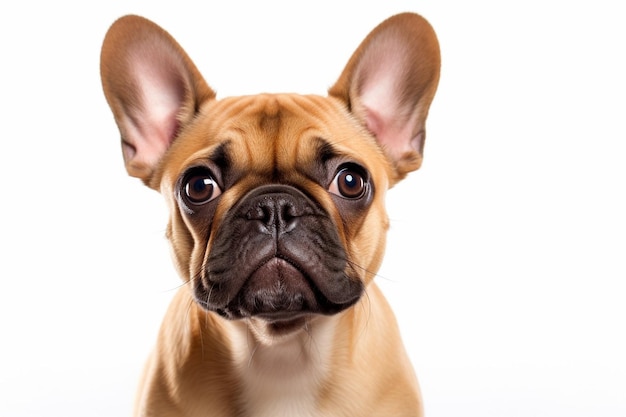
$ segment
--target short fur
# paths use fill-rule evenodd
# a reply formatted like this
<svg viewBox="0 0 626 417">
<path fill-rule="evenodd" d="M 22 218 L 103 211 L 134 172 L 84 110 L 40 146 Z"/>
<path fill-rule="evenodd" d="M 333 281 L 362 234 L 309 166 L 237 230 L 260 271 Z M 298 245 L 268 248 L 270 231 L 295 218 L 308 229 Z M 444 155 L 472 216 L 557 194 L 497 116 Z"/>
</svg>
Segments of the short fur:
<svg viewBox="0 0 626 417">
<path fill-rule="evenodd" d="M 170 35 L 152 22 L 137 16 L 126 16 L 113 23 L 102 46 L 101 71 L 104 92 L 121 133 L 123 153 L 128 173 L 163 194 L 171 212 L 167 232 L 175 264 L 185 284 L 176 294 L 165 318 L 139 388 L 135 416 L 421 416 L 423 410 L 418 384 L 401 341 L 394 315 L 373 279 L 382 261 L 388 221 L 384 205 L 385 191 L 421 165 L 425 135 L 425 120 L 438 83 L 440 62 L 437 39 L 430 25 L 417 14 L 403 13 L 382 22 L 359 46 L 327 97 L 308 95 L 274 94 L 218 99 L 187 55 Z"/>
</svg>

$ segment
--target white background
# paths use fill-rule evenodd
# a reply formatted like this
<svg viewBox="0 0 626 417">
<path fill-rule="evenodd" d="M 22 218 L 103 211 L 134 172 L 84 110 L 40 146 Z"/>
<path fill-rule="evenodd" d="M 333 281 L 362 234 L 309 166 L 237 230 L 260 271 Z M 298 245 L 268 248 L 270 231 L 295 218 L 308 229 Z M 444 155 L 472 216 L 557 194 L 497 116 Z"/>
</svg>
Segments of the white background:
<svg viewBox="0 0 626 417">
<path fill-rule="evenodd" d="M 3 2 L 0 8 L 0 246 L 0 416 L 129 416 L 139 371 L 153 342 L 164 310 L 180 282 L 172 269 L 164 233 L 166 214 L 162 197 L 125 175 L 115 125 L 102 94 L 99 77 L 99 49 L 105 32 L 114 19 L 126 13 L 139 13 L 159 23 L 179 40 L 220 96 L 282 91 L 325 94 L 360 41 L 379 22 L 394 13 L 411 9 L 429 18 L 440 39 L 443 60 L 440 87 L 430 112 L 424 167 L 388 194 L 392 223 L 386 261 L 378 278 L 397 314 L 407 346 L 419 376 L 428 417 L 486 416 L 626 416 L 626 185 L 626 26 L 619 2 L 388 1 L 380 2 L 206 2 L 202 8 L 188 1 L 156 2 Z"/>
</svg>

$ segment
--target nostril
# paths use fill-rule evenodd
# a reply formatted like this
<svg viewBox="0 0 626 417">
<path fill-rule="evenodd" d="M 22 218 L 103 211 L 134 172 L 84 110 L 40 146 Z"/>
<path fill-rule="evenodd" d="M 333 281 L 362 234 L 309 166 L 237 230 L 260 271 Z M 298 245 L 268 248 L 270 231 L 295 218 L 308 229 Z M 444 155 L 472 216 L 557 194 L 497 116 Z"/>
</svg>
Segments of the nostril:
<svg viewBox="0 0 626 417">
<path fill-rule="evenodd" d="M 284 203 L 281 208 L 280 219 L 278 220 L 282 226 L 280 228 L 282 232 L 289 232 L 293 230 L 296 226 L 298 222 L 298 218 L 302 215 L 298 209 L 296 208 L 294 204 Z"/>
<path fill-rule="evenodd" d="M 296 209 L 293 204 L 291 204 L 288 202 L 282 202 L 281 213 L 280 213 L 283 220 L 288 221 L 289 221 L 295 217 L 299 217 L 299 214 L 298 214 Z"/>
<path fill-rule="evenodd" d="M 272 208 L 268 206 L 267 202 L 262 202 L 252 207 L 247 211 L 246 216 L 247 220 L 255 221 L 259 221 L 265 224 L 272 222 L 273 216 L 273 212 Z"/>
</svg>

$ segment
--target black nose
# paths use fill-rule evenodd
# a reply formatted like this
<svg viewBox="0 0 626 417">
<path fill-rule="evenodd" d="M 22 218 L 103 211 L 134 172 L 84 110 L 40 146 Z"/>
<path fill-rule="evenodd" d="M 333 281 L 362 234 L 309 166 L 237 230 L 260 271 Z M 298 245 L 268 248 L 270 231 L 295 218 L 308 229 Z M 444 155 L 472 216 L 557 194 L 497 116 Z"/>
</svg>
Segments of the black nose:
<svg viewBox="0 0 626 417">
<path fill-rule="evenodd" d="M 316 209 L 302 192 L 292 187 L 286 186 L 275 186 L 269 186 L 261 187 L 255 190 L 253 195 L 248 195 L 245 211 L 245 217 L 248 221 L 257 222 L 260 232 L 273 235 L 277 237 L 286 233 L 292 232 L 297 225 L 301 217 L 315 214 Z"/>
</svg>

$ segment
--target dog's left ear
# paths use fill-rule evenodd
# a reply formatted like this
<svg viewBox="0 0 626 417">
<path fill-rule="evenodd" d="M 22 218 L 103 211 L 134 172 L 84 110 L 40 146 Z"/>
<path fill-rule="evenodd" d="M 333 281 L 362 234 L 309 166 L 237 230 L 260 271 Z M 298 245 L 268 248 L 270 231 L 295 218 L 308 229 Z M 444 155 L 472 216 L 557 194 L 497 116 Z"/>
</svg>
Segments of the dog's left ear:
<svg viewBox="0 0 626 417">
<path fill-rule="evenodd" d="M 392 180 L 392 184 L 401 179 L 409 172 L 417 169 L 421 166 L 425 135 L 425 121 L 439 81 L 440 63 L 439 45 L 434 31 L 428 22 L 418 14 L 404 13 L 393 16 L 382 23 L 369 34 L 352 56 L 335 85 L 329 89 L 329 95 L 344 101 L 352 113 L 376 138 L 394 165 L 396 178 Z"/>
</svg>

